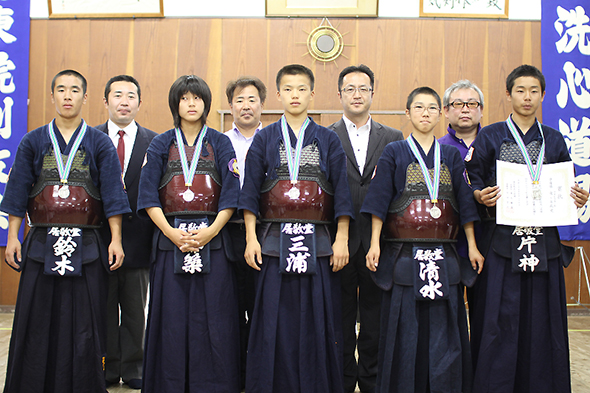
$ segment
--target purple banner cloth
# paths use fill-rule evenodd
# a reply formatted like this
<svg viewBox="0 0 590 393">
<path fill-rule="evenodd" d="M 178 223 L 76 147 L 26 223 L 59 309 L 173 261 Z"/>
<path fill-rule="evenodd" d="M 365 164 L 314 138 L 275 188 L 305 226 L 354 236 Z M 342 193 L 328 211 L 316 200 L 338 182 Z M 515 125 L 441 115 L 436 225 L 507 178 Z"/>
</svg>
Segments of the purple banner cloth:
<svg viewBox="0 0 590 393">
<path fill-rule="evenodd" d="M 543 0 L 542 5 L 542 58 L 543 72 L 546 79 L 546 95 L 543 102 L 543 123 L 555 128 L 563 134 L 572 159 L 575 165 L 576 181 L 583 189 L 590 190 L 590 24 L 589 20 L 590 4 L 582 0 Z M 578 213 L 579 225 L 559 227 L 561 240 L 590 240 L 590 207 L 587 203 Z"/>
<path fill-rule="evenodd" d="M 27 120 L 29 65 L 30 10 L 30 1 L 16 0 L 2 0 L 0 4 L 0 202 L 3 197 L 4 191 L 8 178 L 9 171 L 12 166 L 19 142 L 27 131 Z M 0 246 L 6 246 L 8 221 L 8 215 L 0 211 Z"/>
</svg>

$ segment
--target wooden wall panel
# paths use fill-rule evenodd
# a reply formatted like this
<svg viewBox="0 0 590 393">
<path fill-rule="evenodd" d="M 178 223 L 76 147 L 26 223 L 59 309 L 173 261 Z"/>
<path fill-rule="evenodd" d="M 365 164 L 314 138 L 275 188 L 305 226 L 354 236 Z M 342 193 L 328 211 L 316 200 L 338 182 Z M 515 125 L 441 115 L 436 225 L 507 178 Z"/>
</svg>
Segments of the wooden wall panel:
<svg viewBox="0 0 590 393">
<path fill-rule="evenodd" d="M 128 71 L 133 72 L 133 69 L 127 71 L 128 58 L 133 56 L 128 53 L 129 47 L 129 37 L 133 37 L 133 23 L 129 23 L 123 20 L 107 20 L 101 24 L 92 23 L 90 26 L 89 41 L 87 45 L 91 50 L 92 55 L 89 58 L 89 67 L 93 70 L 92 77 L 96 80 L 102 80 L 106 82 L 112 75 L 124 73 Z M 95 96 L 99 96 L 102 90 L 94 89 Z"/>
<path fill-rule="evenodd" d="M 540 22 L 461 20 L 333 19 L 332 23 L 344 36 L 345 47 L 342 56 L 335 62 L 325 64 L 314 60 L 306 51 L 307 34 L 321 23 L 321 19 L 172 19 L 112 20 L 32 20 L 31 25 L 31 104 L 43 110 L 29 111 L 29 129 L 35 128 L 49 121 L 53 116 L 54 108 L 46 94 L 48 87 L 39 90 L 40 85 L 47 85 L 58 70 L 68 67 L 80 70 L 89 80 L 89 99 L 82 115 L 91 124 L 103 123 L 106 114 L 101 101 L 105 82 L 110 76 L 124 72 L 133 74 L 141 82 L 143 103 L 138 118 L 139 122 L 159 132 L 169 129 L 172 123 L 167 104 L 167 93 L 172 82 L 181 74 L 195 73 L 205 78 L 211 87 L 214 98 L 209 123 L 214 129 L 220 125 L 216 110 L 229 108 L 223 92 L 228 81 L 244 74 L 255 74 L 266 83 L 269 91 L 266 109 L 281 109 L 275 95 L 274 78 L 279 68 L 286 64 L 296 62 L 310 67 L 316 75 L 316 96 L 311 109 L 341 109 L 336 90 L 338 73 L 349 64 L 365 63 L 376 72 L 376 92 L 373 103 L 373 110 L 404 110 L 407 94 L 418 85 L 430 85 L 442 95 L 447 86 L 461 78 L 471 79 L 481 87 L 486 97 L 484 121 L 488 123 L 504 119 L 509 110 L 504 91 L 504 79 L 510 70 L 524 61 L 540 66 Z M 408 123 L 404 116 L 378 116 L 384 123 L 407 131 Z M 443 135 L 446 125 L 443 118 L 436 131 L 438 135 Z M 323 120 L 331 121 L 338 116 L 324 116 Z"/>
<path fill-rule="evenodd" d="M 488 28 L 488 51 L 489 59 L 486 65 L 489 72 L 489 85 L 485 88 L 484 93 L 486 100 L 486 107 L 485 111 L 487 119 L 489 123 L 505 120 L 510 112 L 510 106 L 506 99 L 505 88 L 505 81 L 506 77 L 512 69 L 521 64 L 523 42 L 513 38 L 521 36 L 523 21 L 513 25 L 504 23 L 500 24 L 489 23 Z M 540 63 L 535 65 L 540 67 Z"/>
<path fill-rule="evenodd" d="M 89 117 L 85 119 L 90 125 L 95 126 L 108 120 L 108 114 L 103 101 L 105 84 L 112 76 L 126 73 L 133 74 L 134 68 L 128 69 L 128 65 L 133 57 L 133 52 L 129 50 L 130 46 L 129 37 L 133 38 L 133 30 L 134 24 L 121 20 L 109 20 L 99 24 L 91 24 L 90 30 L 89 43 L 92 55 L 89 59 L 89 69 L 93 71 L 84 75 L 90 79 L 87 102 L 86 106 L 90 109 Z"/>
<path fill-rule="evenodd" d="M 376 24 L 364 19 L 357 22 L 358 39 L 355 49 L 357 53 L 358 61 L 347 64 L 345 66 L 362 63 L 371 68 L 375 74 L 375 93 L 373 99 L 372 110 L 403 110 L 405 106 L 405 97 L 409 92 L 403 92 L 403 80 L 410 77 L 403 74 L 404 63 L 409 59 L 403 59 L 402 47 L 406 47 L 402 42 L 402 20 L 392 20 L 385 24 Z M 407 120 L 405 116 L 374 116 L 375 120 L 396 128 L 402 130 L 406 129 Z M 366 45 L 371 41 L 373 45 Z"/>
<path fill-rule="evenodd" d="M 223 19 L 222 42 L 234 41 L 234 45 L 221 45 L 222 52 L 221 65 L 221 79 L 219 92 L 220 100 L 220 108 L 226 110 L 230 109 L 225 90 L 228 82 L 241 76 L 254 75 L 264 82 L 267 87 L 267 96 L 264 108 L 269 107 L 270 103 L 276 100 L 274 84 L 270 84 L 271 79 L 267 62 L 263 60 L 268 57 L 267 49 L 269 21 L 264 19 Z M 225 122 L 225 129 L 219 131 L 225 131 L 230 128 L 233 121 L 229 115 Z M 262 124 L 267 125 L 271 121 L 265 118 Z M 214 110 L 211 116 L 218 116 Z"/>
<path fill-rule="evenodd" d="M 462 21 L 462 23 L 454 24 L 445 26 L 444 37 L 445 57 L 444 88 L 439 93 L 442 99 L 445 89 L 453 83 L 462 79 L 469 79 L 483 90 L 484 78 L 484 68 L 487 64 L 485 44 L 481 44 L 485 39 L 487 32 L 488 23 L 479 21 Z M 486 109 L 484 105 L 484 114 Z"/>
<path fill-rule="evenodd" d="M 50 91 L 49 86 L 51 79 L 47 80 L 47 63 L 48 37 L 47 30 L 48 20 L 40 20 L 39 23 L 31 23 L 30 30 L 30 48 L 29 95 L 28 129 L 31 130 L 41 126 L 46 123 L 46 119 L 53 115 L 55 111 L 53 107 L 46 104 L 50 99 L 49 95 Z M 46 113 L 49 108 L 49 115 Z"/>
<path fill-rule="evenodd" d="M 267 62 L 269 71 L 267 82 L 267 86 L 272 87 L 271 91 L 277 92 L 274 81 L 277 71 L 285 65 L 291 63 L 298 63 L 306 66 L 314 70 L 315 68 L 311 57 L 308 55 L 302 56 L 306 53 L 305 36 L 304 30 L 311 31 L 312 27 L 312 22 L 308 19 L 293 18 L 295 19 L 273 19 L 269 20 L 269 29 Z M 274 99 L 269 99 L 266 106 L 267 109 L 282 109 L 280 104 L 275 95 Z M 319 108 L 317 99 L 310 104 L 310 109 Z M 321 95 L 322 100 L 328 97 L 325 95 Z M 316 90 L 316 98 L 319 92 L 324 90 Z"/>
<path fill-rule="evenodd" d="M 47 36 L 48 34 L 47 47 L 47 64 L 45 70 L 48 83 L 50 83 L 54 75 L 58 72 L 67 68 L 74 69 L 82 73 L 85 77 L 89 77 L 95 71 L 90 69 L 90 27 L 93 21 L 87 20 L 73 20 L 68 23 L 48 23 Z M 95 110 L 92 111 L 93 116 L 90 116 L 91 110 L 88 101 L 82 110 L 82 116 L 89 124 L 93 124 L 94 118 L 98 112 Z M 48 117 L 50 118 L 40 124 L 46 123 L 54 117 L 55 113 L 55 108 L 51 100 L 47 100 L 46 108 Z M 30 106 L 31 110 L 35 108 Z M 34 66 L 31 64 L 30 69 Z M 89 84 L 89 88 L 93 85 Z"/>
<path fill-rule="evenodd" d="M 138 120 L 142 125 L 159 133 L 163 132 L 173 127 L 173 122 L 168 105 L 168 94 L 170 87 L 179 75 L 178 70 L 178 62 L 182 59 L 188 57 L 189 53 L 195 49 L 190 47 L 188 42 L 180 42 L 179 38 L 180 32 L 179 24 L 183 21 L 179 19 L 148 20 L 137 20 L 130 23 L 135 23 L 135 43 L 134 48 L 135 68 L 135 75 L 142 87 L 142 106 Z M 182 49 L 179 53 L 179 47 Z"/>
<path fill-rule="evenodd" d="M 212 89 L 213 103 L 207 124 L 218 130 L 221 121 L 216 110 L 229 108 L 225 95 L 225 86 L 229 80 L 245 74 L 256 75 L 266 84 L 269 92 L 265 109 L 282 109 L 276 98 L 275 74 L 284 64 L 299 63 L 310 67 L 316 75 L 316 95 L 310 109 L 341 110 L 337 92 L 337 78 L 340 71 L 350 64 L 366 63 L 377 74 L 372 110 L 404 110 L 407 94 L 415 87 L 429 85 L 442 94 L 451 83 L 464 78 L 470 79 L 481 87 L 485 95 L 484 124 L 505 120 L 510 108 L 506 100 L 504 82 L 508 72 L 524 62 L 541 67 L 540 22 L 463 20 L 447 19 L 330 19 L 331 23 L 344 35 L 344 54 L 334 62 L 325 64 L 316 61 L 307 53 L 306 42 L 308 33 L 320 24 L 320 18 L 264 19 L 163 19 L 31 20 L 31 50 L 28 124 L 30 130 L 47 123 L 54 117 L 55 110 L 49 95 L 49 85 L 54 74 L 65 68 L 74 68 L 86 76 L 89 84 L 88 101 L 82 113 L 89 124 L 95 125 L 106 121 L 106 111 L 102 102 L 104 84 L 113 74 L 128 73 L 134 75 L 142 86 L 142 104 L 137 121 L 159 133 L 173 127 L 167 97 L 170 86 L 179 75 L 194 73 L 206 79 Z M 374 115 L 376 120 L 409 133 L 408 121 L 404 115 Z M 1 276 L 0 304 L 9 304 L 13 301 L 4 297 L 6 277 L 3 268 Z M 339 119 L 339 114 L 315 116 L 324 126 Z M 446 124 L 444 115 L 436 130 L 438 136 L 444 135 Z M 279 116 L 269 115 L 263 119 L 265 125 Z"/>
</svg>

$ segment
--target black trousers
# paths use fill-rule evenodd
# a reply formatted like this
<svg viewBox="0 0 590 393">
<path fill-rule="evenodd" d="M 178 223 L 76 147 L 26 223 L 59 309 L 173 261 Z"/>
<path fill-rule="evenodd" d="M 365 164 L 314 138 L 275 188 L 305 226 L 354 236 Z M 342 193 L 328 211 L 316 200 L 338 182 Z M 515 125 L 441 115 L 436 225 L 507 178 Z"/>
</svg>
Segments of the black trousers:
<svg viewBox="0 0 590 393">
<path fill-rule="evenodd" d="M 238 298 L 239 323 L 240 337 L 240 351 L 241 387 L 245 388 L 246 360 L 247 356 L 248 340 L 254 306 L 255 291 L 254 278 L 254 270 L 247 264 L 244 258 L 244 254 L 246 245 L 245 236 L 245 229 L 243 224 L 235 223 L 228 223 L 226 227 L 229 233 L 231 240 L 233 257 L 231 262 L 234 267 L 236 278 Z"/>
<path fill-rule="evenodd" d="M 350 256 L 349 264 L 342 269 L 341 273 L 344 346 L 344 383 L 345 393 L 354 392 L 357 382 L 362 393 L 374 392 L 378 367 L 378 353 L 380 322 L 380 316 L 382 292 L 374 283 L 366 266 L 366 251 L 361 245 L 354 255 Z M 360 331 L 357 338 L 356 331 L 357 315 L 360 316 Z M 358 362 L 355 357 L 355 349 L 358 350 Z"/>
<path fill-rule="evenodd" d="M 105 377 L 108 382 L 118 383 L 121 377 L 125 383 L 133 379 L 141 379 L 144 349 L 144 338 L 146 318 L 145 314 L 147 298 L 147 292 L 149 281 L 149 267 L 143 268 L 121 268 L 109 275 L 109 291 L 107 303 L 107 354 L 105 364 Z"/>
</svg>

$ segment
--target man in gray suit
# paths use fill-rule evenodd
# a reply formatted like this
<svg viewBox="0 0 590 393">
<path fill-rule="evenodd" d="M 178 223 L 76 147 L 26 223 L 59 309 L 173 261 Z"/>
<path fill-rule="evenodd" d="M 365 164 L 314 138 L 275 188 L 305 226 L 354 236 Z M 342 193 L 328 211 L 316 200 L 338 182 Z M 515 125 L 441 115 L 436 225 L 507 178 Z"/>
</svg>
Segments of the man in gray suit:
<svg viewBox="0 0 590 393">
<path fill-rule="evenodd" d="M 151 140 L 158 134 L 139 125 L 134 120 L 139 110 L 141 102 L 141 92 L 139 84 L 135 78 L 127 75 L 121 75 L 111 78 L 106 84 L 103 101 L 109 115 L 109 120 L 96 128 L 108 134 L 117 149 L 122 169 L 122 175 L 132 212 L 123 216 L 122 231 L 122 242 L 126 256 L 124 266 L 109 277 L 109 290 L 107 302 L 107 353 L 105 364 L 107 386 L 111 384 L 118 384 L 121 379 L 133 389 L 141 389 L 146 300 L 149 277 L 151 246 L 154 227 L 152 221 L 139 219 L 136 214 L 139 179 L 146 152 Z M 111 238 L 107 228 L 103 228 L 104 236 Z"/>
<path fill-rule="evenodd" d="M 371 218 L 360 215 L 360 210 L 378 161 L 385 146 L 390 142 L 403 139 L 402 132 L 373 121 L 369 112 L 374 92 L 374 74 L 366 65 L 349 66 L 340 73 L 338 81 L 338 94 L 344 110 L 343 118 L 328 127 L 338 134 L 348 159 L 347 166 L 348 181 L 355 211 L 355 220 L 350 222 L 349 243 L 350 263 L 342 269 L 341 277 L 342 285 L 342 302 L 344 345 L 344 388 L 347 393 L 354 392 L 357 382 L 362 393 L 374 392 L 378 364 L 377 360 L 379 337 L 381 292 L 372 279 L 366 266 L 365 257 L 370 246 L 371 232 Z M 357 341 L 356 331 L 357 313 L 360 314 L 360 330 Z M 355 357 L 355 349 L 358 349 L 358 363 Z"/>
</svg>

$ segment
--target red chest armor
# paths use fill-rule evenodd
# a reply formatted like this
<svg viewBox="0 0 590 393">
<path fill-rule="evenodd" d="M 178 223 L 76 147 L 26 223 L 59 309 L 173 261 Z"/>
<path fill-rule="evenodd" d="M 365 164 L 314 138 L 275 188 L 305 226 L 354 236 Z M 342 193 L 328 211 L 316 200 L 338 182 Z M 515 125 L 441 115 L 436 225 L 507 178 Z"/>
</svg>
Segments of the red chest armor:
<svg viewBox="0 0 590 393">
<path fill-rule="evenodd" d="M 68 179 L 67 187 L 68 193 L 58 192 L 64 186 L 60 181 L 60 179 L 52 148 L 44 158 L 42 170 L 38 180 L 33 187 L 29 196 L 28 209 L 29 222 L 31 226 L 49 227 L 56 226 L 91 228 L 100 228 L 103 209 L 99 191 L 92 182 L 88 165 L 83 164 L 85 153 L 80 150 L 76 153 Z M 62 155 L 64 161 L 68 158 Z"/>
<path fill-rule="evenodd" d="M 396 240 L 416 240 L 420 241 L 437 240 L 454 240 L 458 233 L 460 224 L 454 196 L 450 172 L 447 166 L 443 163 L 441 171 L 438 200 L 436 205 L 441 211 L 440 217 L 436 219 L 431 216 L 430 211 L 433 205 L 427 190 L 420 167 L 417 163 L 411 163 L 408 167 L 406 177 L 406 186 L 401 196 L 391 204 L 383 230 L 385 239 Z"/>
<path fill-rule="evenodd" d="M 301 180 L 294 185 L 288 180 L 279 180 L 270 191 L 261 194 L 260 205 L 260 212 L 263 221 L 299 221 L 323 223 L 324 222 L 332 222 L 333 218 L 333 196 L 324 191 L 315 181 Z M 295 198 L 290 197 L 290 190 L 294 187 L 299 190 L 299 196 Z"/>
<path fill-rule="evenodd" d="M 215 158 L 213 149 L 210 143 L 204 141 L 197 168 L 190 187 L 185 184 L 179 152 L 175 142 L 170 146 L 167 170 L 163 177 L 159 187 L 159 197 L 165 216 L 206 214 L 213 215 L 218 213 L 218 203 L 221 190 L 221 179 L 215 167 Z M 196 146 L 185 146 L 187 156 L 192 157 Z M 185 197 L 188 189 L 193 197 L 190 201 Z M 205 150 L 208 154 L 206 156 L 202 155 Z"/>
<path fill-rule="evenodd" d="M 305 146 L 302 150 L 298 180 L 296 184 L 292 184 L 290 180 L 284 144 L 279 145 L 280 165 L 276 171 L 278 179 L 268 180 L 261 186 L 260 208 L 261 220 L 268 222 L 309 222 L 319 224 L 332 223 L 334 215 L 333 188 L 320 169 L 320 160 L 318 147 L 315 143 Z M 299 192 L 290 192 L 294 186 Z"/>
</svg>

